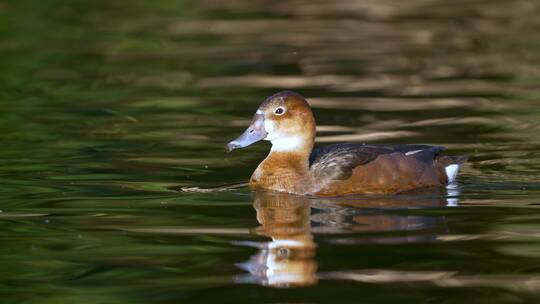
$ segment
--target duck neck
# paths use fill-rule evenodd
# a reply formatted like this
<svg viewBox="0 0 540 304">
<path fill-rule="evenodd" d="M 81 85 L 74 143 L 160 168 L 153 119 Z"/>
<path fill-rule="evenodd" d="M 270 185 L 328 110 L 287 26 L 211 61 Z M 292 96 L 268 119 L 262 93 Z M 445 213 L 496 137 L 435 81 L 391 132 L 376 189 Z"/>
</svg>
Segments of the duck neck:
<svg viewBox="0 0 540 304">
<path fill-rule="evenodd" d="M 294 137 L 290 137 L 275 139 L 272 140 L 272 146 L 270 151 L 270 155 L 273 153 L 291 153 L 307 155 L 308 159 L 314 145 L 314 138 L 307 138 L 300 136 L 296 136 Z"/>
<path fill-rule="evenodd" d="M 292 152 L 272 151 L 261 164 L 264 164 L 263 168 L 268 169 L 268 171 L 275 171 L 289 174 L 295 173 L 299 175 L 305 175 L 309 169 L 309 154 L 298 152 Z"/>
<path fill-rule="evenodd" d="M 269 154 L 265 160 L 272 161 L 273 165 L 276 166 L 288 168 L 295 170 L 299 173 L 304 174 L 309 170 L 309 157 L 314 145 L 314 138 L 311 136 L 291 136 L 272 140 L 272 147 Z"/>
<path fill-rule="evenodd" d="M 281 140 L 272 140 L 272 148 L 269 154 L 256 170 L 252 176 L 250 183 L 254 188 L 262 188 L 279 191 L 291 190 L 288 192 L 293 192 L 299 194 L 305 192 L 306 177 L 308 177 L 309 165 L 309 158 L 313 145 L 313 140 L 302 140 L 302 138 L 288 138 Z"/>
</svg>

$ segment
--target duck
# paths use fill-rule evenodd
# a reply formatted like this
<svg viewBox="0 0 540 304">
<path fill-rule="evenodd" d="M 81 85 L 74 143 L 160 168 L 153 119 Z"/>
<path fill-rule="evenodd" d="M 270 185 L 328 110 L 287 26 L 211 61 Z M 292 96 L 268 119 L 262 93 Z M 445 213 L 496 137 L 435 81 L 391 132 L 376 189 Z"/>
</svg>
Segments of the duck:
<svg viewBox="0 0 540 304">
<path fill-rule="evenodd" d="M 315 148 L 316 124 L 314 116 L 308 101 L 300 94 L 290 91 L 281 91 L 269 97 L 261 103 L 254 115 L 248 128 L 237 138 L 226 144 L 226 152 L 247 147 L 261 140 L 270 141 L 271 145 L 270 152 L 254 171 L 249 181 L 249 187 L 255 191 L 259 190 L 284 192 L 295 195 L 329 197 L 370 194 L 384 194 L 399 193 L 421 188 L 445 186 L 456 182 L 459 167 L 468 159 L 465 155 L 451 156 L 441 154 L 445 147 L 421 144 L 397 144 L 340 143 Z"/>
</svg>

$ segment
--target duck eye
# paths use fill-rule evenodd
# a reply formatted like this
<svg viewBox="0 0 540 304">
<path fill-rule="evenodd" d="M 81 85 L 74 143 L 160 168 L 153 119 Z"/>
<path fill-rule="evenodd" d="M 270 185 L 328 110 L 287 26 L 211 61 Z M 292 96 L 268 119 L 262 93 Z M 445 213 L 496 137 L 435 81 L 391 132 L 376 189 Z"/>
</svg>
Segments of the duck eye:
<svg viewBox="0 0 540 304">
<path fill-rule="evenodd" d="M 275 114 L 278 115 L 282 115 L 285 111 L 286 110 L 282 107 L 278 107 L 275 111 Z"/>
</svg>

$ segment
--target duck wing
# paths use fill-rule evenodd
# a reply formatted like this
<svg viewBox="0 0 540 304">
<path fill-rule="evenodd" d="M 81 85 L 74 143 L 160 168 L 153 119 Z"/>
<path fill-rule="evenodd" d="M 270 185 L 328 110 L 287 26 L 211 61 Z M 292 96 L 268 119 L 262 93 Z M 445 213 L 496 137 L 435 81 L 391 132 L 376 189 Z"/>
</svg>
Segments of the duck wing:
<svg viewBox="0 0 540 304">
<path fill-rule="evenodd" d="M 428 164 L 432 164 L 438 153 L 445 148 L 439 146 L 421 145 L 380 145 L 352 144 L 336 144 L 314 149 L 311 154 L 309 159 L 310 163 L 310 170 L 315 177 L 323 178 L 333 180 L 346 180 L 352 175 L 353 171 L 356 167 L 364 165 L 373 161 L 383 154 L 401 153 L 407 156 Z"/>
</svg>

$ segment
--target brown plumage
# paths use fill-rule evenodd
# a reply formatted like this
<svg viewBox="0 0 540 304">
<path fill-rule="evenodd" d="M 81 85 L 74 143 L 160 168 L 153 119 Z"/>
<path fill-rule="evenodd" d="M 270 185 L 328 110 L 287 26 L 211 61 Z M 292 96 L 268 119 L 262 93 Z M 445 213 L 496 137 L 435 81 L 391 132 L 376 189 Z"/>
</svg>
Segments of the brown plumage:
<svg viewBox="0 0 540 304">
<path fill-rule="evenodd" d="M 419 188 L 445 185 L 454 178 L 459 164 L 466 160 L 465 156 L 455 157 L 438 155 L 443 147 L 424 145 L 376 145 L 354 144 L 337 144 L 313 150 L 315 135 L 315 121 L 308 103 L 301 95 L 288 91 L 273 95 L 260 105 L 250 126 L 243 135 L 228 145 L 229 150 L 247 146 L 261 139 L 270 140 L 273 147 L 266 159 L 257 167 L 250 180 L 250 187 L 254 189 L 266 189 L 303 195 L 334 196 L 369 193 L 395 193 Z"/>
</svg>

